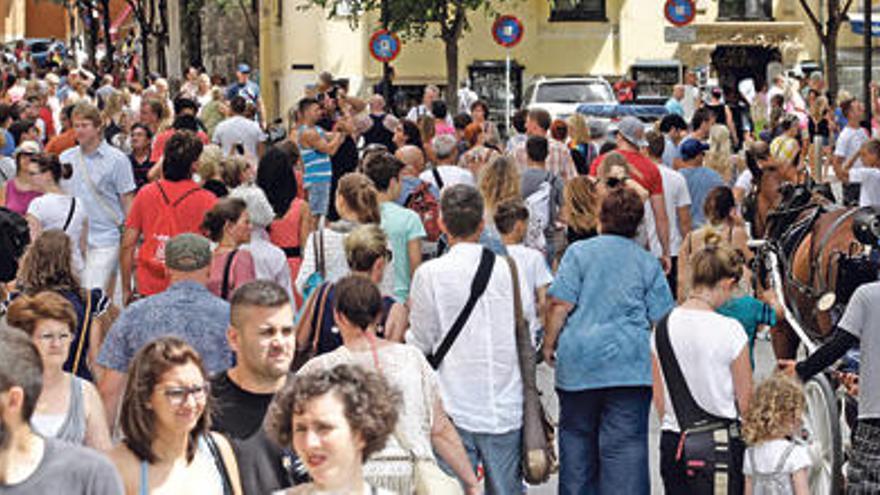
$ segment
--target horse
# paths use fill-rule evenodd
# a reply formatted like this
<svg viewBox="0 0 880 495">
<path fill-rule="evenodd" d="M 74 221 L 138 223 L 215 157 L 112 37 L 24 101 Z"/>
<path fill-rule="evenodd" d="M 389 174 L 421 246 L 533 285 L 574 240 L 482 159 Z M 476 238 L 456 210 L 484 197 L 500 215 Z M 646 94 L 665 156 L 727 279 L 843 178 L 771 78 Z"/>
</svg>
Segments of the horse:
<svg viewBox="0 0 880 495">
<path fill-rule="evenodd" d="M 768 160 L 761 168 L 753 156 L 747 163 L 753 175 L 753 188 L 750 200 L 754 203 L 753 237 L 770 241 L 763 249 L 774 249 L 780 261 L 783 301 L 791 311 L 809 338 L 820 343 L 831 335 L 848 299 L 860 283 L 871 279 L 870 264 L 863 252 L 863 244 L 855 239 L 853 223 L 860 209 L 843 207 L 835 204 L 828 184 L 815 184 L 809 179 L 800 182 L 796 166 Z M 800 340 L 786 319 L 781 319 L 771 333 L 774 352 L 778 359 L 794 359 Z M 765 284 L 768 266 L 757 266 L 758 283 Z M 758 260 L 768 259 L 759 253 Z M 877 273 L 874 267 L 873 280 Z"/>
</svg>

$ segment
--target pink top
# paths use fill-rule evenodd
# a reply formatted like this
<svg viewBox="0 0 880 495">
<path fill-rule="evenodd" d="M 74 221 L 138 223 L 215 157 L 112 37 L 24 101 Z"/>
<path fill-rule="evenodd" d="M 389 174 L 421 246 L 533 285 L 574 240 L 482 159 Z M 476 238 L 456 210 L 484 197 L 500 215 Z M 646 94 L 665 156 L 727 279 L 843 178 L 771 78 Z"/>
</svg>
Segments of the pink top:
<svg viewBox="0 0 880 495">
<path fill-rule="evenodd" d="M 20 191 L 15 184 L 15 180 L 9 180 L 6 184 L 5 207 L 23 216 L 26 214 L 29 204 L 36 198 L 41 196 L 43 192 L 33 191 Z"/>
<path fill-rule="evenodd" d="M 439 136 L 440 135 L 448 134 L 453 135 L 455 134 L 455 130 L 454 126 L 450 125 L 442 120 L 437 120 L 435 124 L 435 134 Z"/>
<path fill-rule="evenodd" d="M 225 298 L 229 300 L 236 288 L 256 279 L 255 267 L 253 258 L 250 252 L 244 249 L 238 249 L 229 271 L 228 291 Z M 219 254 L 215 254 L 212 260 L 207 288 L 218 297 L 222 297 L 221 293 L 223 277 L 227 259 L 231 251 Z"/>
</svg>

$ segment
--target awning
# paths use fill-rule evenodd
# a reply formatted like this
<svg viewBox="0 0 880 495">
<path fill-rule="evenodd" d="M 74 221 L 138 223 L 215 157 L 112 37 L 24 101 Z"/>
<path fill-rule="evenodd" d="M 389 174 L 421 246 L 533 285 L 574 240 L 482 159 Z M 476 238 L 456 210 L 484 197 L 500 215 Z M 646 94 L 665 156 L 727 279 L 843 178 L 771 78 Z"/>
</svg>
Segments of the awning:
<svg viewBox="0 0 880 495">
<path fill-rule="evenodd" d="M 131 4 L 127 4 L 125 9 L 116 17 L 111 24 L 110 35 L 111 33 L 111 39 L 114 40 L 118 37 L 118 33 L 121 26 L 127 21 L 133 10 Z"/>
<path fill-rule="evenodd" d="M 852 13 L 847 14 L 853 34 L 864 35 L 865 31 L 865 21 L 863 13 Z M 880 37 L 880 12 L 872 12 L 871 27 L 871 37 Z"/>
</svg>

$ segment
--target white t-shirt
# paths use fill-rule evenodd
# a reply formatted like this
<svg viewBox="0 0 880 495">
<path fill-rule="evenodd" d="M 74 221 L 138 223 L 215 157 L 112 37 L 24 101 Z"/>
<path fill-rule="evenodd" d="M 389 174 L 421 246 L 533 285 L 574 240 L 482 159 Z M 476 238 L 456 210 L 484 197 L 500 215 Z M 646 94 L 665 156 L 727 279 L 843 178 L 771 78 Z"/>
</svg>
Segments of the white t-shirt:
<svg viewBox="0 0 880 495">
<path fill-rule="evenodd" d="M 751 184 L 753 179 L 753 175 L 750 169 L 746 168 L 735 181 L 734 188 L 738 188 L 748 193 L 751 189 Z"/>
<path fill-rule="evenodd" d="M 27 213 L 39 221 L 42 231 L 50 229 L 63 229 L 71 208 L 73 197 L 66 194 L 46 193 L 32 201 L 29 205 Z M 80 200 L 76 200 L 72 218 L 65 232 L 71 240 L 72 260 L 73 268 L 79 274 L 84 266 L 80 245 L 80 241 L 87 218 L 84 206 Z"/>
<path fill-rule="evenodd" d="M 683 207 L 689 207 L 691 204 L 691 197 L 684 176 L 679 172 L 667 167 L 658 167 L 661 173 L 664 193 L 664 198 L 666 211 L 669 224 L 669 235 L 670 253 L 675 256 L 679 251 L 683 236 L 678 227 L 679 226 L 677 209 Z M 652 236 L 656 237 L 656 228 Z"/>
<path fill-rule="evenodd" d="M 865 167 L 857 169 L 851 169 L 849 173 L 850 182 L 860 184 L 859 207 L 872 206 L 880 206 L 880 169 Z"/>
<path fill-rule="evenodd" d="M 475 181 L 472 173 L 468 170 L 455 165 L 439 165 L 437 169 L 443 183 L 443 188 L 459 184 L 463 184 L 475 186 Z M 435 180 L 433 171 L 429 169 L 423 172 L 419 175 L 419 179 L 423 181 L 432 184 L 439 189 L 441 189 Z"/>
<path fill-rule="evenodd" d="M 834 152 L 834 156 L 848 158 L 859 152 L 864 142 L 868 140 L 868 136 L 865 130 L 861 127 L 855 128 L 846 125 L 840 133 L 836 142 Z M 863 165 L 861 159 L 857 157 L 851 169 L 861 168 Z"/>
<path fill-rule="evenodd" d="M 554 279 L 548 268 L 543 254 L 537 250 L 520 244 L 506 246 L 508 254 L 515 260 L 518 271 L 524 316 L 529 323 L 533 341 L 534 342 L 541 323 L 538 317 L 536 303 L 536 289 L 549 286 Z"/>
<path fill-rule="evenodd" d="M 681 102 L 684 114 L 683 116 L 686 121 L 690 122 L 699 104 L 700 92 L 699 88 L 691 85 L 685 85 L 684 97 Z"/>
<path fill-rule="evenodd" d="M 669 316 L 668 323 L 670 343 L 690 392 L 699 406 L 707 412 L 718 417 L 734 419 L 738 417 L 735 400 L 732 374 L 730 367 L 734 360 L 745 350 L 748 343 L 748 337 L 742 325 L 736 320 L 711 311 L 675 308 Z M 676 432 L 680 431 L 666 384 L 664 378 L 664 404 L 666 405 L 662 422 L 662 430 Z M 651 336 L 652 353 L 657 356 L 655 335 Z"/>
<path fill-rule="evenodd" d="M 783 439 L 765 441 L 746 449 L 743 466 L 743 473 L 751 477 L 755 472 L 762 473 L 771 473 L 775 471 L 785 451 L 793 442 Z M 783 465 L 781 472 L 788 473 L 793 473 L 801 469 L 809 468 L 812 464 L 809 452 L 806 446 L 796 443 Z M 752 455 L 754 459 L 755 466 L 752 465 Z"/>
<path fill-rule="evenodd" d="M 213 142 L 221 146 L 224 153 L 228 155 L 236 144 L 241 143 L 245 150 L 246 154 L 257 158 L 257 147 L 259 143 L 265 139 L 265 135 L 259 125 L 254 121 L 239 115 L 235 115 L 220 122 L 215 129 L 213 137 Z"/>
<path fill-rule="evenodd" d="M 646 200 L 643 205 L 644 211 L 644 215 L 642 220 L 639 225 L 635 238 L 636 242 L 646 248 L 650 253 L 656 257 L 662 256 L 662 246 L 660 243 L 656 228 L 656 224 L 652 206 L 650 200 Z"/>
<path fill-rule="evenodd" d="M 11 158 L 3 156 L 0 156 L 0 185 L 4 185 L 6 181 L 10 180 L 15 177 L 16 173 L 16 166 L 14 160 Z"/>
</svg>

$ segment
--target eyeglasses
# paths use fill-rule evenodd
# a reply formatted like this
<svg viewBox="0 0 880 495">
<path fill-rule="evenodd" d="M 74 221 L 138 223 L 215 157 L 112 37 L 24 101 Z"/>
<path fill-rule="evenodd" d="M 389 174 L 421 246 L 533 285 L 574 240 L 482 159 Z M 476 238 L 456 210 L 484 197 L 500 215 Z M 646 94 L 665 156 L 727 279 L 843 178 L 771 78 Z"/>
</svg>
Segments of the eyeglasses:
<svg viewBox="0 0 880 495">
<path fill-rule="evenodd" d="M 163 392 L 170 405 L 173 407 L 179 407 L 186 403 L 190 395 L 198 403 L 205 402 L 209 388 L 208 384 L 203 384 L 203 385 L 188 387 L 167 387 Z"/>
<path fill-rule="evenodd" d="M 72 334 L 70 332 L 54 333 L 47 333 L 38 334 L 38 338 L 45 344 L 47 344 L 57 340 L 58 342 L 63 343 L 67 342 L 72 338 Z"/>
</svg>

